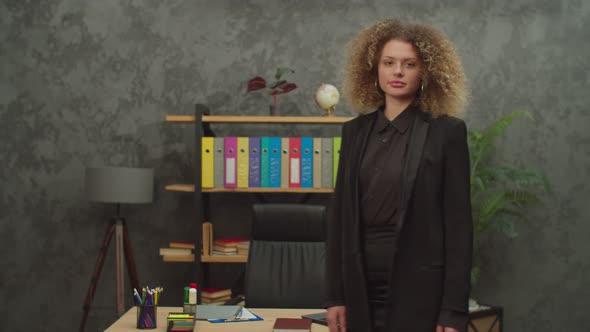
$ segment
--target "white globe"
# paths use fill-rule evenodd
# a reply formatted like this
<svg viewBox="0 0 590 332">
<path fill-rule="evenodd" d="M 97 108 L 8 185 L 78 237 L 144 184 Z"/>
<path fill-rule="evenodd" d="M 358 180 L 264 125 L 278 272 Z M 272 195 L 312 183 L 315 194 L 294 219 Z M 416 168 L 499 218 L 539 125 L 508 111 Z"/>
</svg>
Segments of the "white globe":
<svg viewBox="0 0 590 332">
<path fill-rule="evenodd" d="M 321 109 L 325 110 L 333 110 L 338 103 L 340 95 L 338 90 L 335 86 L 328 84 L 321 84 L 321 85 L 316 92 L 315 97 L 316 102 Z"/>
</svg>

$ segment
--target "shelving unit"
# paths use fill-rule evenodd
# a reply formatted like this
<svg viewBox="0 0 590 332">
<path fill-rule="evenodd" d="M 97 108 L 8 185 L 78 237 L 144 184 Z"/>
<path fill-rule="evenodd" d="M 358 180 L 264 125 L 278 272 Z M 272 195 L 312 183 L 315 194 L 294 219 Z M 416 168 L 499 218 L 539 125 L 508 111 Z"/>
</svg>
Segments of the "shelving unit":
<svg viewBox="0 0 590 332">
<path fill-rule="evenodd" d="M 194 124 L 195 144 L 193 151 L 195 151 L 193 183 L 172 184 L 165 186 L 165 190 L 170 192 L 191 193 L 194 197 L 195 218 L 200 224 L 205 220 L 203 211 L 207 211 L 208 205 L 206 194 L 215 193 L 284 193 L 307 194 L 318 194 L 333 193 L 333 188 L 202 188 L 201 181 L 201 162 L 200 155 L 202 138 L 210 123 L 255 124 L 341 124 L 352 119 L 352 117 L 292 116 L 216 116 L 208 115 L 209 111 L 204 105 L 196 104 L 195 109 L 195 115 L 166 115 L 166 122 L 175 123 Z M 247 256 L 240 255 L 232 256 L 210 255 L 201 255 L 191 261 L 195 263 L 196 273 L 196 279 L 199 284 L 203 280 L 201 263 L 247 263 Z M 196 252 L 201 246 L 201 227 L 197 227 L 198 231 L 196 235 L 195 244 Z"/>
</svg>

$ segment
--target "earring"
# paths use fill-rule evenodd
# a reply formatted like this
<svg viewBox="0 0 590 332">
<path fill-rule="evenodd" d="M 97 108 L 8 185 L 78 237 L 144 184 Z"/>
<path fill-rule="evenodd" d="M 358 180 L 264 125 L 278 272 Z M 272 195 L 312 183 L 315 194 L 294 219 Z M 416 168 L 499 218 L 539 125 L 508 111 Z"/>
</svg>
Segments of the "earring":
<svg viewBox="0 0 590 332">
<path fill-rule="evenodd" d="M 378 83 L 376 78 L 374 82 L 374 86 L 377 90 L 378 88 Z"/>
<path fill-rule="evenodd" d="M 424 83 L 425 82 L 421 81 L 420 91 L 420 95 L 422 95 L 424 90 Z"/>
</svg>

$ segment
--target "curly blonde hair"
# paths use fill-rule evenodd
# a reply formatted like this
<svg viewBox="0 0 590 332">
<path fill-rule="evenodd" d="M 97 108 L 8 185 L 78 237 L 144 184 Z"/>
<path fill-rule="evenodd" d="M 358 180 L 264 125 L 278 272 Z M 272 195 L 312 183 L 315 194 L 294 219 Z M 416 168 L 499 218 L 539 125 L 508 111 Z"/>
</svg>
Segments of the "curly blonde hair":
<svg viewBox="0 0 590 332">
<path fill-rule="evenodd" d="M 452 43 L 439 31 L 429 26 L 416 24 L 406 24 L 396 20 L 386 20 L 377 23 L 360 32 L 349 44 L 349 59 L 345 72 L 343 92 L 345 97 L 350 101 L 354 110 L 360 113 L 369 113 L 385 103 L 385 99 L 381 90 L 375 83 L 377 79 L 379 59 L 385 44 L 393 39 L 408 42 L 415 46 L 423 65 L 422 80 L 423 89 L 414 103 L 422 110 L 429 113 L 434 117 L 445 115 L 457 116 L 463 113 L 468 96 L 462 64 Z"/>
</svg>

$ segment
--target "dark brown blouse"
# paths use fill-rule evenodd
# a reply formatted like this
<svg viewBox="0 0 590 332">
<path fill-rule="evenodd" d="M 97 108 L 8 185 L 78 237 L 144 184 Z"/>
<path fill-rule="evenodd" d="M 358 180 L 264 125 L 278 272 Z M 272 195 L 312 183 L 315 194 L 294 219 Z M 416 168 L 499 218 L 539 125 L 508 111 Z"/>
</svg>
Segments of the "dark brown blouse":
<svg viewBox="0 0 590 332">
<path fill-rule="evenodd" d="M 377 118 L 370 134 L 366 149 L 362 161 L 360 174 L 361 212 L 361 220 L 366 225 L 372 225 L 395 224 L 397 213 L 400 204 L 401 186 L 401 176 L 409 139 L 409 129 L 415 117 L 415 112 L 409 107 L 391 122 L 386 118 L 382 109 L 378 110 Z"/>
</svg>

